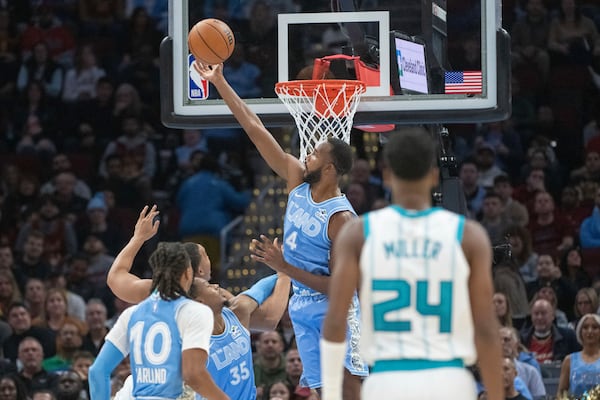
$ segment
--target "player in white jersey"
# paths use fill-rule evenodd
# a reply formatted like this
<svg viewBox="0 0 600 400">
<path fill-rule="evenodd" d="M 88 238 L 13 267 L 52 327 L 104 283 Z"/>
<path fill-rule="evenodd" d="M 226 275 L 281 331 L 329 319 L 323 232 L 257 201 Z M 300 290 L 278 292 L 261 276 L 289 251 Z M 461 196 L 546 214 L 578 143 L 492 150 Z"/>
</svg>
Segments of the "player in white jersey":
<svg viewBox="0 0 600 400">
<path fill-rule="evenodd" d="M 343 228 L 333 249 L 335 262 L 329 292 L 333 294 L 323 328 L 322 350 L 323 400 L 341 400 L 341 385 L 346 329 L 346 316 L 355 290 L 359 289 L 362 317 L 361 353 L 371 366 L 371 373 L 362 386 L 362 399 L 410 400 L 447 399 L 475 400 L 477 396 L 474 379 L 465 367 L 478 360 L 489 400 L 503 400 L 501 352 L 492 299 L 491 246 L 484 229 L 475 221 L 466 221 L 463 216 L 438 208 L 431 208 L 431 190 L 438 185 L 439 172 L 436 166 L 437 155 L 435 143 L 426 130 L 419 128 L 405 128 L 391 136 L 384 149 L 387 183 L 391 186 L 394 204 L 347 223 Z"/>
<path fill-rule="evenodd" d="M 206 370 L 205 364 L 208 357 L 210 334 L 213 328 L 213 315 L 209 308 L 188 298 L 187 293 L 192 284 L 193 272 L 189 257 L 180 243 L 160 243 L 149 259 L 153 272 L 151 295 L 139 304 L 124 311 L 107 336 L 105 344 L 89 371 L 91 400 L 110 398 L 110 372 L 130 353 L 133 381 L 133 394 L 136 399 L 174 399 L 181 395 L 184 382 L 195 391 L 208 399 L 223 400 L 230 399 L 215 384 Z M 136 235 L 119 255 L 134 256 L 140 237 Z M 153 226 L 154 208 L 150 212 L 146 206 L 142 211 L 138 223 L 142 221 L 157 229 L 157 224 Z"/>
</svg>

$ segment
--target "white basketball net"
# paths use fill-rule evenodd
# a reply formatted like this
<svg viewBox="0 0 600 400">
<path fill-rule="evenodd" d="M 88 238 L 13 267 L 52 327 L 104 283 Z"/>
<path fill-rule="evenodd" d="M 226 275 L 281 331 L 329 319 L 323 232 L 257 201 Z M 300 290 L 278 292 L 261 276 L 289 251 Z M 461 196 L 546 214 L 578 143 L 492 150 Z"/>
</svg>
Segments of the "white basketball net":
<svg viewBox="0 0 600 400">
<path fill-rule="evenodd" d="M 301 81 L 278 82 L 275 89 L 279 97 L 286 106 L 296 123 L 300 138 L 300 160 L 304 161 L 307 155 L 313 152 L 317 145 L 331 137 L 339 138 L 347 143 L 350 143 L 350 132 L 353 125 L 353 119 L 362 95 L 366 91 L 364 83 L 357 81 L 326 80 L 314 81 Z"/>
</svg>

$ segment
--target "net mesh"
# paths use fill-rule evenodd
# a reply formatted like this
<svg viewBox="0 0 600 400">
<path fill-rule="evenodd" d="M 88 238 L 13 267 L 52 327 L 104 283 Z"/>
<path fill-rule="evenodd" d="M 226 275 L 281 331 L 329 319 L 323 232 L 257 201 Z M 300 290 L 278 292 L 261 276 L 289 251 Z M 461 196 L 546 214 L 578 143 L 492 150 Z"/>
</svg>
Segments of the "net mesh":
<svg viewBox="0 0 600 400">
<path fill-rule="evenodd" d="M 311 153 L 319 143 L 333 137 L 350 142 L 350 134 L 353 124 L 353 119 L 362 95 L 366 89 L 364 82 L 353 80 L 302 80 L 298 81 L 280 82 L 276 84 L 275 91 L 287 108 L 294 119 L 298 129 L 300 138 L 300 160 L 304 161 L 307 155 Z"/>
</svg>

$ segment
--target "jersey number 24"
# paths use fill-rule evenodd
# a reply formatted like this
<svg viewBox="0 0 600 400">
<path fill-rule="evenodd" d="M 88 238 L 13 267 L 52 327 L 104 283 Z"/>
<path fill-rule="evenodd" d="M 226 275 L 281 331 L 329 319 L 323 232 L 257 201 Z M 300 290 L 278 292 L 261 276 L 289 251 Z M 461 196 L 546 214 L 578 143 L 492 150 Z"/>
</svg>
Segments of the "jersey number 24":
<svg viewBox="0 0 600 400">
<path fill-rule="evenodd" d="M 393 320 L 386 318 L 386 314 L 411 307 L 411 286 L 406 280 L 373 280 L 372 285 L 372 291 L 392 291 L 397 293 L 397 297 L 380 303 L 374 304 L 373 309 L 374 328 L 376 331 L 407 332 L 412 330 L 412 322 L 408 320 Z M 453 286 L 451 281 L 444 281 L 440 282 L 440 300 L 439 304 L 432 304 L 428 303 L 428 299 L 429 281 L 416 281 L 416 311 L 423 316 L 436 316 L 440 319 L 439 326 L 439 333 L 448 333 L 451 331 L 452 311 L 452 296 Z"/>
</svg>

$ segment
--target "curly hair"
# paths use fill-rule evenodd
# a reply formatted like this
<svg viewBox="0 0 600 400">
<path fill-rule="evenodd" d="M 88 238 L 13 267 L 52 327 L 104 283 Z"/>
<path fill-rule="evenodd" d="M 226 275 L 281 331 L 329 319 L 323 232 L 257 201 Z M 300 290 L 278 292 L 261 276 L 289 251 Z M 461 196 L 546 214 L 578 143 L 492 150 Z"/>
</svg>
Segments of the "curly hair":
<svg viewBox="0 0 600 400">
<path fill-rule="evenodd" d="M 188 268 L 192 268 L 189 256 L 183 244 L 179 243 L 161 242 L 149 258 L 149 263 L 153 272 L 151 291 L 157 291 L 162 299 L 167 300 L 172 300 L 182 296 L 188 297 L 187 291 L 182 288 L 180 282 L 182 276 Z"/>
</svg>

